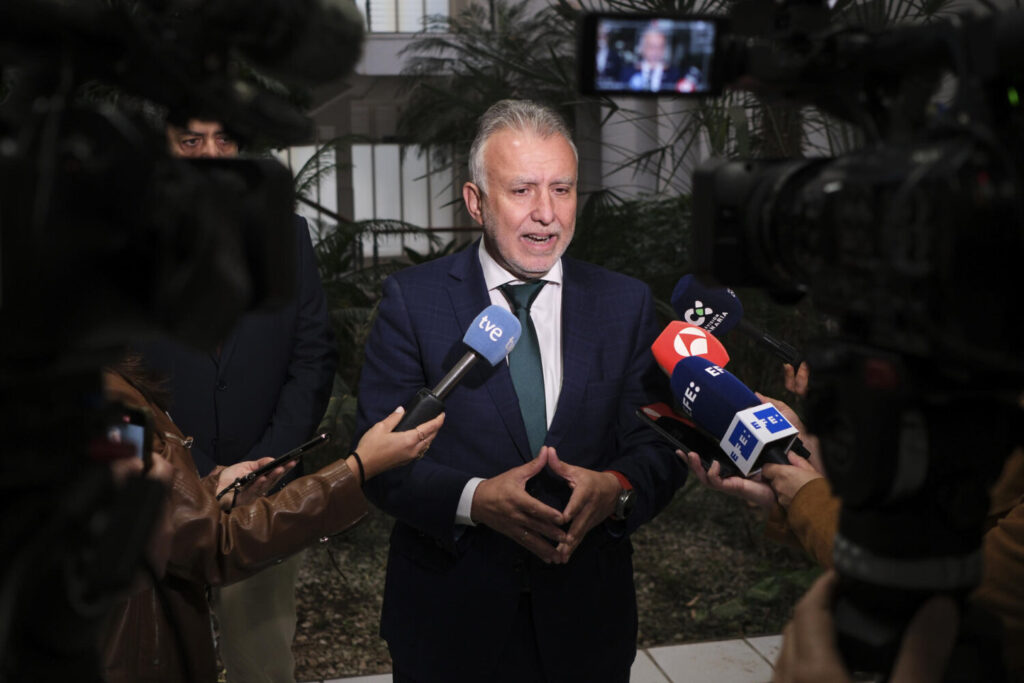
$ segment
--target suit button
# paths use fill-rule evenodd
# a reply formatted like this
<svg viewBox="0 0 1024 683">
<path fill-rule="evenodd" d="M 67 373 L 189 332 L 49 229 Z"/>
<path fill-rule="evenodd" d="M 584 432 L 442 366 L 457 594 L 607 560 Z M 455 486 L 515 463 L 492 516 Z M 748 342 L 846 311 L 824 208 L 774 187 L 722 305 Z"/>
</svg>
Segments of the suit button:
<svg viewBox="0 0 1024 683">
<path fill-rule="evenodd" d="M 221 391 L 226 390 L 227 386 L 227 384 L 223 381 L 219 381 L 216 388 Z"/>
</svg>

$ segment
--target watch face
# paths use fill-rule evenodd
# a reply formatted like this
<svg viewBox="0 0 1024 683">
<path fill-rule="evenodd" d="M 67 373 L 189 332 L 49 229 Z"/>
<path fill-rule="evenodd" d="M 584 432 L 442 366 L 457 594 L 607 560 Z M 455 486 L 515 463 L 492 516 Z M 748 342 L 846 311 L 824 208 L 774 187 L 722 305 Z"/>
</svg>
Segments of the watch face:
<svg viewBox="0 0 1024 683">
<path fill-rule="evenodd" d="M 619 519 L 626 519 L 632 511 L 635 504 L 635 491 L 631 489 L 621 491 L 616 506 L 615 517 Z"/>
</svg>

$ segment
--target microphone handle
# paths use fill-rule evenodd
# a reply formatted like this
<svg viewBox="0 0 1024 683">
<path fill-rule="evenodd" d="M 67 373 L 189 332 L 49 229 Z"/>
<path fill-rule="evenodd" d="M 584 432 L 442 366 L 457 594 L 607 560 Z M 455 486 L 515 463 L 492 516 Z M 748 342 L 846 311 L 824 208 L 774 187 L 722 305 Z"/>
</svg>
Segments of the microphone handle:
<svg viewBox="0 0 1024 683">
<path fill-rule="evenodd" d="M 435 397 L 439 400 L 443 400 L 451 390 L 464 376 L 476 362 L 480 356 L 475 351 L 468 351 L 438 383 L 434 388 L 432 392 Z"/>
<path fill-rule="evenodd" d="M 742 318 L 738 323 L 738 327 L 746 334 L 752 337 L 762 345 L 787 363 L 792 365 L 796 370 L 802 360 L 802 354 L 793 346 L 781 340 L 774 338 L 766 332 L 754 326 Z"/>
<path fill-rule="evenodd" d="M 407 407 L 405 413 L 394 430 L 396 432 L 407 431 L 411 430 L 444 412 L 444 404 L 432 391 L 426 388 L 421 388 Z"/>
<path fill-rule="evenodd" d="M 794 441 L 790 449 L 792 451 L 801 457 L 809 460 L 811 453 L 799 437 L 795 437 Z"/>
<path fill-rule="evenodd" d="M 757 465 L 762 466 L 768 464 L 772 464 L 791 465 L 787 456 L 787 450 L 785 442 L 776 442 L 765 446 L 758 458 Z"/>
</svg>

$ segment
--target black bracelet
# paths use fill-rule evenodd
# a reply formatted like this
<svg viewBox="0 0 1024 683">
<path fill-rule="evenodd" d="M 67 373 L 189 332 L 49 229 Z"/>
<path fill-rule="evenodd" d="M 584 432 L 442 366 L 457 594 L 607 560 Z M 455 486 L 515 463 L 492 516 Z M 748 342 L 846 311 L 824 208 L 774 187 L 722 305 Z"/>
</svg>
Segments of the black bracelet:
<svg viewBox="0 0 1024 683">
<path fill-rule="evenodd" d="M 361 458 L 357 452 L 353 450 L 350 454 L 350 456 L 355 458 L 356 463 L 358 467 L 360 478 L 360 486 L 362 487 L 365 483 L 366 480 L 364 466 L 362 462 Z"/>
</svg>

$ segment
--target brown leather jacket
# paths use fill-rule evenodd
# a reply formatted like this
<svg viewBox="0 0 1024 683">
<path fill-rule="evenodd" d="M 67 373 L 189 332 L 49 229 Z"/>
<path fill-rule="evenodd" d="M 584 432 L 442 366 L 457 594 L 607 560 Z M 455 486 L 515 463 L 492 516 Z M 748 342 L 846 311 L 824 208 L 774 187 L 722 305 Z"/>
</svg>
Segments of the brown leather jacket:
<svg viewBox="0 0 1024 683">
<path fill-rule="evenodd" d="M 181 433 L 165 412 L 153 405 L 122 376 L 108 371 L 103 380 L 109 397 L 131 405 L 148 407 L 154 418 L 154 451 L 164 456 L 176 469 L 166 504 L 171 533 L 171 548 L 165 574 L 160 582 L 133 594 L 110 618 L 102 645 L 106 679 L 111 682 L 178 681 L 197 683 L 218 680 L 205 587 L 235 582 L 326 537 L 349 529 L 366 514 L 366 503 L 356 478 L 341 459 L 313 474 L 297 479 L 276 494 L 222 512 L 214 491 L 220 468 L 200 480 Z"/>
</svg>

